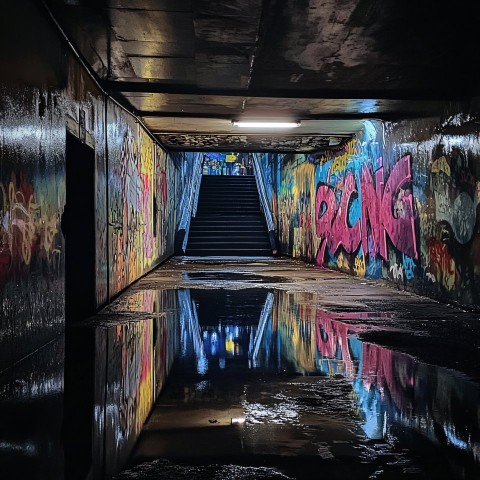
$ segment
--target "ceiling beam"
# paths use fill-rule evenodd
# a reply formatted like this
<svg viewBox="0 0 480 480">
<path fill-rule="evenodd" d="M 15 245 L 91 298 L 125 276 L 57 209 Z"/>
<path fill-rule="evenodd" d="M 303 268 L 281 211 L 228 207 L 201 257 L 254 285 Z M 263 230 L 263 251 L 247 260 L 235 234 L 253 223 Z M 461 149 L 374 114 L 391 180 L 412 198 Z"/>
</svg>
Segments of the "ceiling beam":
<svg viewBox="0 0 480 480">
<path fill-rule="evenodd" d="M 142 93 L 182 95 L 258 98 L 327 99 L 342 99 L 413 100 L 418 101 L 425 100 L 448 101 L 469 101 L 473 94 L 466 89 L 457 89 L 453 88 L 445 89 L 412 89 L 404 90 L 394 89 L 390 90 L 382 89 L 363 90 L 339 89 L 314 89 L 310 90 L 294 89 L 290 90 L 270 88 L 266 90 L 258 89 L 247 90 L 243 89 L 219 89 L 201 88 L 196 86 L 181 84 L 168 84 L 153 82 L 102 81 L 102 88 L 110 93 Z"/>
<path fill-rule="evenodd" d="M 304 121 L 311 120 L 351 120 L 374 119 L 389 121 L 412 119 L 416 118 L 427 117 L 440 113 L 440 109 L 436 112 L 429 110 L 423 111 L 420 109 L 415 111 L 403 112 L 401 110 L 393 112 L 378 112 L 356 113 L 320 114 L 299 114 L 295 116 Z M 233 114 L 203 113 L 173 112 L 151 111 L 135 111 L 136 115 L 143 118 L 170 118 L 193 119 L 230 120 L 236 116 Z"/>
</svg>

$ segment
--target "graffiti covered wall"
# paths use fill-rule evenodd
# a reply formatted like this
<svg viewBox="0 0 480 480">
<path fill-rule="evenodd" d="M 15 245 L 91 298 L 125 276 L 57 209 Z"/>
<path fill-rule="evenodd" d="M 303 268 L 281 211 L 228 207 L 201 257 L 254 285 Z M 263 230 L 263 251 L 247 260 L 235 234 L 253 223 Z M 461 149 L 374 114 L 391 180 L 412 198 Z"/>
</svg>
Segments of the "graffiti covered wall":
<svg viewBox="0 0 480 480">
<path fill-rule="evenodd" d="M 28 92 L 28 103 L 15 106 L 14 97 L 18 93 L 3 87 L 0 91 L 0 203 L 0 371 L 9 364 L 10 359 L 19 358 L 34 350 L 38 341 L 45 341 L 55 336 L 61 330 L 63 311 L 62 293 L 63 289 L 63 240 L 59 230 L 59 207 L 65 198 L 63 169 L 56 154 L 61 143 L 61 138 L 51 134 L 52 130 L 57 130 L 60 119 L 52 112 L 47 121 L 42 121 L 36 108 L 43 94 L 37 90 Z M 52 97 L 47 108 L 53 108 Z"/>
<path fill-rule="evenodd" d="M 477 212 L 480 180 L 478 170 L 480 145 L 477 132 L 471 127 L 468 133 L 462 125 L 442 130 L 438 119 L 384 125 L 377 121 L 365 121 L 363 129 L 339 151 L 318 155 L 265 155 L 262 159 L 263 168 L 274 181 L 270 201 L 277 217 L 278 235 L 282 252 L 325 267 L 336 269 L 355 276 L 388 279 L 397 286 L 464 305 L 478 306 L 480 302 L 478 275 L 480 267 Z"/>
<path fill-rule="evenodd" d="M 79 137 L 79 123 L 83 125 L 83 141 L 94 151 L 96 192 L 95 199 L 95 264 L 96 304 L 101 305 L 107 299 L 105 181 L 104 98 L 84 71 L 74 62 L 51 66 L 53 78 L 26 78 L 14 85 L 6 79 L 0 77 L 0 335 L 0 371 L 51 340 L 63 331 L 65 300 L 65 238 L 61 229 L 61 219 L 66 201 L 66 138 L 67 132 Z M 62 52 L 62 45 L 51 40 L 50 51 Z M 35 28 L 42 28 L 41 22 L 34 19 Z M 38 62 L 48 60 L 39 53 Z M 41 83 L 48 81 L 48 88 Z"/>
<path fill-rule="evenodd" d="M 65 241 L 61 223 L 66 201 L 66 132 L 94 152 L 95 302 L 97 308 L 105 305 L 113 295 L 173 253 L 176 206 L 176 168 L 164 151 L 156 145 L 134 118 L 111 102 L 82 67 L 50 22 L 39 3 L 26 0 L 5 4 L 4 18 L 11 19 L 2 25 L 0 52 L 0 371 L 39 348 L 63 332 L 65 317 Z M 22 41 L 14 45 L 10 39 L 19 36 L 15 26 L 20 20 L 23 26 Z"/>
<path fill-rule="evenodd" d="M 408 151 L 413 159 L 413 189 L 416 227 L 418 231 L 417 250 L 418 254 L 407 280 L 417 291 L 464 305 L 478 307 L 480 303 L 480 244 L 478 211 L 480 184 L 480 140 L 478 127 L 467 118 L 454 114 L 444 122 L 428 120 L 386 125 L 386 145 L 389 156 L 405 155 Z M 391 275 L 391 280 L 399 280 Z"/>
<path fill-rule="evenodd" d="M 115 295 L 167 257 L 173 253 L 173 241 L 175 230 L 175 184 L 176 170 L 173 162 L 134 119 L 123 115 L 121 109 L 111 103 L 108 114 L 109 183 L 110 269 L 110 294 Z"/>
</svg>

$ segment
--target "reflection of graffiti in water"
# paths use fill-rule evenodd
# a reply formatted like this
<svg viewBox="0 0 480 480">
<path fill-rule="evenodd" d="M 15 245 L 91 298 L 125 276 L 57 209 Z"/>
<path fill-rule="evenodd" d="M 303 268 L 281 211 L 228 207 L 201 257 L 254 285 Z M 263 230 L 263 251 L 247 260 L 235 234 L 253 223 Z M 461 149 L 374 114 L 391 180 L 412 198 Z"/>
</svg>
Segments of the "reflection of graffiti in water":
<svg viewBox="0 0 480 480">
<path fill-rule="evenodd" d="M 393 423 L 399 423 L 419 431 L 435 442 L 468 451 L 475 457 L 480 446 L 480 419 L 477 404 L 480 398 L 479 388 L 466 380 L 455 377 L 446 370 L 417 362 L 408 355 L 375 345 L 359 341 L 355 335 L 369 327 L 362 325 L 352 325 L 333 319 L 331 315 L 321 310 L 317 312 L 316 333 L 318 350 L 322 357 L 323 362 L 318 362 L 322 372 L 331 375 L 342 374 L 352 381 L 358 407 L 358 412 L 363 421 L 363 429 L 369 438 L 386 438 Z M 324 368 L 325 360 L 336 361 L 337 369 Z M 339 316 L 350 317 L 350 313 Z"/>
<path fill-rule="evenodd" d="M 119 389 L 120 396 L 118 405 L 119 411 L 119 432 L 124 439 L 128 439 L 132 436 L 137 437 L 151 409 L 153 401 L 152 382 L 152 327 L 151 320 L 124 325 L 118 325 L 115 342 L 121 350 L 121 373 Z"/>
<path fill-rule="evenodd" d="M 363 312 L 344 314 L 346 313 L 332 313 L 317 308 L 315 322 L 315 331 L 317 348 L 328 369 L 325 373 L 330 374 L 342 374 L 351 380 L 355 374 L 354 362 L 349 347 L 349 336 L 368 329 L 366 325 L 349 324 L 335 319 L 340 319 L 345 318 L 353 320 L 359 320 L 368 318 L 368 313 Z M 334 366 L 332 360 L 335 360 Z"/>
<path fill-rule="evenodd" d="M 478 407 L 480 400 L 480 388 L 474 383 L 456 376 L 445 369 L 417 362 L 411 356 L 359 340 L 358 335 L 373 327 L 377 320 L 387 318 L 392 315 L 376 312 L 329 312 L 317 307 L 313 294 L 277 292 L 273 312 L 272 330 L 269 347 L 264 344 L 264 349 L 281 347 L 275 356 L 283 367 L 286 362 L 295 366 L 295 372 L 311 375 L 317 373 L 334 377 L 341 375 L 351 383 L 358 416 L 361 420 L 363 430 L 369 439 L 388 439 L 390 435 L 396 436 L 394 426 L 411 429 L 436 444 L 457 452 L 461 450 L 472 462 L 480 462 L 480 411 Z M 312 338 L 315 346 L 312 350 Z"/>
</svg>

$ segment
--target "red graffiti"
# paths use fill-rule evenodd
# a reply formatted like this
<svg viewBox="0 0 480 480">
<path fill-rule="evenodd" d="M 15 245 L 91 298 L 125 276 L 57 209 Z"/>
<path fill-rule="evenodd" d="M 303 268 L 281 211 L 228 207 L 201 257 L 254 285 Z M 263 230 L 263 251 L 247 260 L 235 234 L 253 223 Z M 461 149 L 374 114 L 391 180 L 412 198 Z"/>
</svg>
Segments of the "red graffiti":
<svg viewBox="0 0 480 480">
<path fill-rule="evenodd" d="M 165 170 L 161 170 L 158 172 L 159 178 L 159 189 L 161 193 L 161 204 L 163 208 L 164 212 L 166 210 L 168 201 L 168 184 Z"/>
<path fill-rule="evenodd" d="M 449 290 L 453 289 L 457 283 L 455 264 L 455 261 L 448 251 L 447 245 L 437 240 L 427 239 L 427 247 L 430 259 L 429 264 L 429 269 L 434 276 L 437 282 Z"/>
<path fill-rule="evenodd" d="M 342 246 L 347 253 L 355 252 L 362 243 L 365 254 L 373 255 L 380 254 L 384 259 L 388 259 L 387 244 L 387 234 L 394 246 L 403 253 L 415 259 L 418 257 L 414 224 L 413 203 L 413 197 L 411 192 L 403 187 L 411 181 L 410 155 L 405 155 L 395 164 L 384 187 L 383 181 L 384 175 L 383 166 L 375 174 L 375 187 L 373 181 L 372 174 L 367 166 L 363 167 L 360 178 L 360 186 L 362 197 L 362 215 L 361 222 L 357 222 L 353 225 L 348 224 L 348 214 L 352 197 L 358 193 L 356 187 L 355 178 L 352 172 L 348 172 L 343 179 L 343 190 L 340 202 L 337 208 L 334 188 L 327 185 L 321 185 L 317 188 L 316 197 L 316 233 L 321 240 L 316 262 L 321 265 L 324 261 L 325 247 L 333 254 Z M 369 236 L 372 241 L 369 249 Z"/>
</svg>

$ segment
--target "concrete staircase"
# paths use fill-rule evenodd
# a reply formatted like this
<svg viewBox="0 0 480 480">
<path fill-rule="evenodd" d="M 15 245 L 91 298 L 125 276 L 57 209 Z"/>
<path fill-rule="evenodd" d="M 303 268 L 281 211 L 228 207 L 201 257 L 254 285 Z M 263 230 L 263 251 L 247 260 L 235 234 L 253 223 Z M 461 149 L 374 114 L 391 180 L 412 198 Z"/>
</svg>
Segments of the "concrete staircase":
<svg viewBox="0 0 480 480">
<path fill-rule="evenodd" d="M 272 251 L 264 215 L 260 208 L 259 198 L 256 183 L 254 176 L 213 176 L 203 175 L 201 183 L 196 217 L 192 218 L 186 252 L 186 256 L 272 256 Z"/>
</svg>

